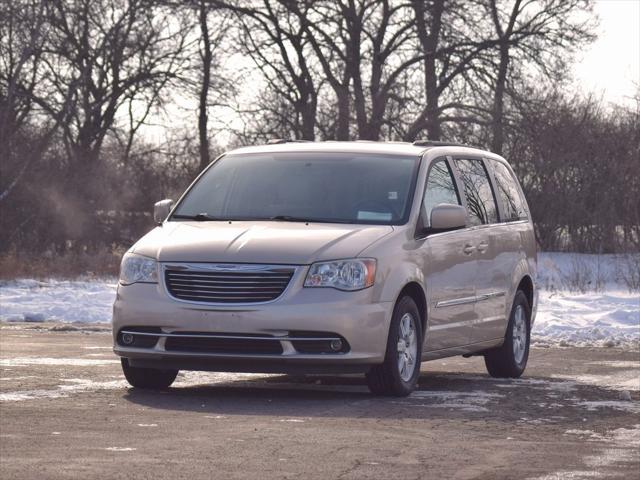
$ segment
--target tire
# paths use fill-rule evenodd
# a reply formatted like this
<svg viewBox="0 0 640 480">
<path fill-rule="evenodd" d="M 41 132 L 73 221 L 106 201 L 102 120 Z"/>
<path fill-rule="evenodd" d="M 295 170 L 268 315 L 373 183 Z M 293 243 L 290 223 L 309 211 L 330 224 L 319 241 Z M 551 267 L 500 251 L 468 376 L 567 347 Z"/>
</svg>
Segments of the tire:
<svg viewBox="0 0 640 480">
<path fill-rule="evenodd" d="M 144 389 L 159 390 L 168 388 L 173 382 L 177 376 L 179 370 L 168 370 L 134 367 L 130 366 L 127 358 L 121 358 L 121 363 L 123 372 L 126 379 L 132 387 Z"/>
<path fill-rule="evenodd" d="M 524 293 L 520 290 L 516 293 L 510 315 L 503 345 L 500 347 L 489 351 L 484 354 L 485 364 L 488 372 L 492 377 L 501 378 L 517 378 L 521 376 L 525 370 L 528 358 L 530 345 L 530 328 L 531 310 L 527 299 Z"/>
<path fill-rule="evenodd" d="M 414 389 L 420 373 L 422 346 L 422 331 L 420 318 L 420 313 L 414 300 L 408 296 L 404 296 L 396 303 L 390 326 L 384 363 L 373 366 L 366 376 L 369 389 L 374 394 L 400 397 L 409 395 Z M 403 354 L 404 359 L 402 362 L 399 354 Z M 399 353 L 400 346 L 403 350 Z"/>
</svg>

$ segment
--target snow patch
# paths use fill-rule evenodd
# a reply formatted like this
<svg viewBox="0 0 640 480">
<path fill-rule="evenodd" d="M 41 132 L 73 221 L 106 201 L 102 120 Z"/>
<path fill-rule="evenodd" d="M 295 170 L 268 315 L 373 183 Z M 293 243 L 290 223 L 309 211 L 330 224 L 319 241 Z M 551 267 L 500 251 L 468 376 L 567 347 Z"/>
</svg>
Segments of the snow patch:
<svg viewBox="0 0 640 480">
<path fill-rule="evenodd" d="M 596 411 L 600 409 L 605 409 L 605 408 L 634 413 L 640 413 L 640 405 L 638 402 L 630 401 L 612 401 L 581 401 L 576 403 L 576 405 L 584 407 L 590 411 Z"/>
<path fill-rule="evenodd" d="M 629 367 L 625 370 L 608 375 L 593 375 L 587 374 L 570 376 L 557 374 L 551 376 L 553 378 L 570 380 L 580 384 L 602 387 L 610 390 L 625 391 L 640 391 L 640 377 L 638 376 L 640 371 L 640 364 L 636 364 Z"/>
<path fill-rule="evenodd" d="M 484 406 L 487 404 L 498 399 L 504 398 L 505 395 L 480 391 L 460 392 L 454 391 L 414 391 L 407 401 L 403 401 L 391 402 L 398 404 L 405 404 L 410 402 L 412 407 L 442 408 L 449 409 L 455 409 L 470 412 L 485 412 L 490 411 Z M 415 403 L 411 401 L 416 399 L 420 399 L 433 400 L 433 403 Z"/>
<path fill-rule="evenodd" d="M 14 367 L 19 366 L 45 365 L 62 366 L 104 366 L 114 364 L 119 364 L 120 360 L 106 359 L 67 358 L 28 357 L 15 357 L 17 358 L 0 359 L 0 366 Z"/>
<path fill-rule="evenodd" d="M 623 256 L 558 253 L 547 252 L 538 254 L 538 286 L 540 290 L 538 310 L 532 333 L 532 341 L 539 345 L 627 347 L 640 345 L 640 296 L 637 292 L 631 293 L 620 277 L 621 262 L 625 261 Z M 590 293 L 578 293 L 585 290 Z"/>
<path fill-rule="evenodd" d="M 274 374 L 263 374 L 241 373 L 217 372 L 191 371 L 181 371 L 173 385 L 177 387 L 182 386 L 193 386 L 205 384 L 217 384 L 231 382 L 235 382 L 250 381 L 263 378 L 278 376 Z"/>
<path fill-rule="evenodd" d="M 51 399 L 68 397 L 71 394 L 79 392 L 95 391 L 100 390 L 108 390 L 124 388 L 128 385 L 125 381 L 120 381 L 98 382 L 86 379 L 80 379 L 73 378 L 69 379 L 64 379 L 65 382 L 71 383 L 71 385 L 59 385 L 56 389 L 50 390 L 41 389 L 0 393 L 0 402 L 21 401 L 27 400 L 47 398 Z"/>
<path fill-rule="evenodd" d="M 58 385 L 56 389 L 38 389 L 0 393 L 0 402 L 22 401 L 27 400 L 47 398 L 51 399 L 67 397 L 71 394 L 101 390 L 125 389 L 130 385 L 124 380 L 105 381 L 101 382 L 80 378 L 67 378 L 61 380 L 67 384 Z M 261 374 L 225 373 L 193 372 L 181 372 L 178 380 L 174 383 L 174 387 L 190 387 L 205 384 L 214 384 L 247 381 L 270 376 Z M 0 360 L 14 366 L 19 366 L 43 364 L 52 365 L 86 365 L 97 366 L 120 362 L 113 360 L 58 359 L 49 359 L 20 358 L 16 359 Z M 140 425 L 152 427 L 156 424 Z M 226 418 L 221 416 L 205 418 Z"/>
<path fill-rule="evenodd" d="M 117 279 L 101 280 L 69 281 L 59 281 L 55 280 L 39 281 L 28 279 L 0 282 L 0 320 L 11 321 L 30 321 L 34 322 L 53 321 L 91 323 L 103 323 L 110 322 L 117 284 Z"/>
</svg>

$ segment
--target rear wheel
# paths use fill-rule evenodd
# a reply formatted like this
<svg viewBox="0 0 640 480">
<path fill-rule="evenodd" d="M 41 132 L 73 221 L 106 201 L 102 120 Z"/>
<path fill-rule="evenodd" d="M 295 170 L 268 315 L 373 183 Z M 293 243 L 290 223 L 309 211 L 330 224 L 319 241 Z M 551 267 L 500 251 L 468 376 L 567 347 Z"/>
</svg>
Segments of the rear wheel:
<svg viewBox="0 0 640 480">
<path fill-rule="evenodd" d="M 170 370 L 146 368 L 133 367 L 129 365 L 129 361 L 125 358 L 121 358 L 122 369 L 126 379 L 131 386 L 144 389 L 155 389 L 155 390 L 168 388 L 173 382 L 177 376 L 179 370 Z"/>
<path fill-rule="evenodd" d="M 517 378 L 521 376 L 525 369 L 528 360 L 530 341 L 530 319 L 531 315 L 528 301 L 525 295 L 522 291 L 518 291 L 515 297 L 503 345 L 499 348 L 493 349 L 485 353 L 484 357 L 487 370 L 492 377 L 503 378 Z"/>
<path fill-rule="evenodd" d="M 372 367 L 367 376 L 367 383 L 372 393 L 393 396 L 408 396 L 415 387 L 420 371 L 422 339 L 422 332 L 419 312 L 415 302 L 409 295 L 400 299 L 396 305 L 390 326 L 384 363 Z"/>
</svg>

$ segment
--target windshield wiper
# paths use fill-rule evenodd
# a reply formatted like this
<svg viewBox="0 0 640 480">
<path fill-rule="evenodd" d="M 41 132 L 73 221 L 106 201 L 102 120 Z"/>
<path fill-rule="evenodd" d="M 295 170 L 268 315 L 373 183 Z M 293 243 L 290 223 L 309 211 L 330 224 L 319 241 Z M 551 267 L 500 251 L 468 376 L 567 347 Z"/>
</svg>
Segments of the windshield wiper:
<svg viewBox="0 0 640 480">
<path fill-rule="evenodd" d="M 313 219 L 301 217 L 298 217 L 287 215 L 278 215 L 270 217 L 269 216 L 269 220 L 278 221 L 300 222 L 311 222 L 315 220 Z"/>
<path fill-rule="evenodd" d="M 322 218 L 311 218 L 299 217 L 287 215 L 278 215 L 267 218 L 268 220 L 277 221 L 300 222 L 313 223 L 339 223 L 350 224 L 355 222 L 347 220 L 338 219 Z"/>
<path fill-rule="evenodd" d="M 199 213 L 195 215 L 183 215 L 177 214 L 172 216 L 172 218 L 183 219 L 193 220 L 198 221 L 216 221 L 223 220 L 225 219 L 218 218 L 211 216 L 206 213 Z"/>
</svg>

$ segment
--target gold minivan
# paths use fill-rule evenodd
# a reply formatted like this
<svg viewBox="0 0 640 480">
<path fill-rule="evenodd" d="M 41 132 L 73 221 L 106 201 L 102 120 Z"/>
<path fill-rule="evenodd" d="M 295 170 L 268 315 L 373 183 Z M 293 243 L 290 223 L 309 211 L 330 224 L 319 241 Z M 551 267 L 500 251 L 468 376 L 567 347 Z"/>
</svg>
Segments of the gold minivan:
<svg viewBox="0 0 640 480">
<path fill-rule="evenodd" d="M 268 145 L 241 148 L 222 155 L 200 174 L 177 203 L 165 199 L 154 206 L 157 227 L 143 237 L 123 257 L 113 316 L 114 352 L 120 356 L 125 377 L 133 387 L 157 389 L 170 386 L 180 369 L 235 372 L 302 373 L 364 373 L 372 393 L 405 396 L 415 388 L 422 361 L 457 355 L 483 355 L 490 376 L 519 377 L 525 369 L 537 303 L 535 238 L 529 209 L 512 169 L 502 157 L 483 150 L 443 142 L 421 141 L 413 143 L 272 141 Z"/>
</svg>

